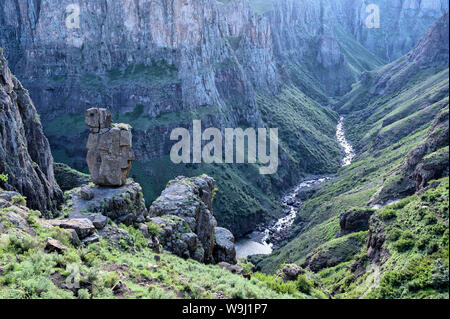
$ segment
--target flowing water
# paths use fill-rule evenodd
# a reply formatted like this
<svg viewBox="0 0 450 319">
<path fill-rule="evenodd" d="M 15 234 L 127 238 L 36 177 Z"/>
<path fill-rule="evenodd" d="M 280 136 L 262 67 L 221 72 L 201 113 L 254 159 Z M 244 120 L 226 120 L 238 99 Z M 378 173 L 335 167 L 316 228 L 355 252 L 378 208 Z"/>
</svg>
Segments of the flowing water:
<svg viewBox="0 0 450 319">
<path fill-rule="evenodd" d="M 287 236 L 296 216 L 296 212 L 302 203 L 302 195 L 309 191 L 320 187 L 326 182 L 332 179 L 330 176 L 321 176 L 302 181 L 283 196 L 281 200 L 284 207 L 284 217 L 267 224 L 257 226 L 255 230 L 244 238 L 238 240 L 235 244 L 237 258 L 246 257 L 252 255 L 262 254 L 266 255 L 271 253 L 274 247 L 274 243 L 283 239 Z M 336 131 L 336 137 L 343 150 L 344 154 L 341 164 L 343 167 L 350 165 L 355 155 L 352 147 L 345 137 L 344 126 L 344 118 L 340 116 Z"/>
</svg>

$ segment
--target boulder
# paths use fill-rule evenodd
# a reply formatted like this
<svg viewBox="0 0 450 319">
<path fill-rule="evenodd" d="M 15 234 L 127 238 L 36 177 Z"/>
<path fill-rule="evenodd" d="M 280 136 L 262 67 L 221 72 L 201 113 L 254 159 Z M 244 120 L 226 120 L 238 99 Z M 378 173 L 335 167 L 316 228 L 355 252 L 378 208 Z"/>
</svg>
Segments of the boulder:
<svg viewBox="0 0 450 319">
<path fill-rule="evenodd" d="M 102 229 L 107 225 L 108 221 L 107 217 L 104 216 L 99 214 L 93 214 L 95 215 L 91 215 L 88 217 L 92 222 L 93 224 L 96 229 Z"/>
<path fill-rule="evenodd" d="M 121 186 L 125 184 L 131 167 L 131 163 L 135 158 L 132 149 L 132 139 L 131 126 L 124 124 L 112 125 L 112 118 L 110 113 L 106 109 L 100 108 L 91 108 L 86 111 L 86 123 L 90 128 L 90 133 L 88 138 L 87 147 L 88 152 L 86 158 L 91 177 L 91 181 L 100 186 Z"/>
<path fill-rule="evenodd" d="M 57 240 L 50 237 L 48 237 L 46 241 L 46 243 L 45 250 L 50 253 L 53 252 L 61 253 L 62 252 L 68 249 L 67 247 Z"/>
<path fill-rule="evenodd" d="M 282 269 L 282 274 L 284 279 L 288 281 L 293 281 L 297 280 L 298 276 L 304 272 L 302 268 L 299 266 L 295 264 L 287 264 L 289 265 L 285 265 Z"/>
<path fill-rule="evenodd" d="M 94 198 L 94 193 L 91 188 L 87 186 L 84 186 L 80 188 L 80 197 L 86 200 L 90 200 Z"/>
<path fill-rule="evenodd" d="M 350 233 L 368 230 L 369 228 L 369 220 L 372 215 L 376 210 L 365 208 L 355 208 L 345 212 L 340 215 L 340 230 L 341 228 L 340 235 L 342 236 Z"/>
<path fill-rule="evenodd" d="M 97 233 L 95 233 L 90 236 L 83 239 L 82 242 L 85 244 L 87 244 L 99 242 L 100 237 L 99 236 Z"/>
<path fill-rule="evenodd" d="M 110 243 L 119 247 L 123 248 L 124 244 L 129 246 L 130 247 L 134 246 L 134 241 L 130 234 L 124 229 L 116 227 L 116 226 L 107 225 L 106 227 L 98 231 L 99 235 Z"/>
<path fill-rule="evenodd" d="M 199 240 L 197 235 L 191 231 L 189 224 L 182 218 L 174 215 L 165 215 L 158 217 L 152 217 L 148 221 L 159 226 L 161 230 L 156 238 L 151 239 L 151 243 L 153 250 L 155 247 L 155 240 L 158 240 L 158 246 L 160 241 L 163 248 L 181 257 L 194 259 L 200 262 L 204 262 L 204 250 L 200 241 Z"/>
<path fill-rule="evenodd" d="M 216 227 L 214 230 L 215 245 L 214 246 L 214 257 L 216 261 L 222 261 L 227 262 L 231 264 L 236 264 L 236 253 L 234 243 L 234 237 L 232 233 L 227 229 L 220 227 Z"/>
<path fill-rule="evenodd" d="M 242 266 L 241 266 L 237 264 L 233 265 L 229 263 L 225 262 L 219 262 L 218 265 L 219 267 L 227 270 L 234 274 L 244 274 L 245 272 Z"/>
<path fill-rule="evenodd" d="M 47 221 L 53 226 L 55 226 L 66 229 L 71 229 L 75 230 L 79 238 L 83 239 L 94 234 L 95 230 L 95 228 L 92 222 L 87 218 L 74 218 L 74 219 L 52 220 Z"/>
<path fill-rule="evenodd" d="M 214 229 L 217 223 L 212 213 L 212 196 L 215 186 L 215 180 L 208 176 L 204 175 L 198 177 L 188 178 L 181 176 L 169 182 L 159 198 L 153 202 L 148 212 L 152 218 L 156 217 L 173 216 L 178 218 L 177 224 L 186 224 L 186 229 L 184 233 L 192 232 L 198 237 L 199 245 L 197 245 L 196 252 L 193 254 L 187 249 L 191 258 L 195 255 L 195 260 L 200 260 L 206 263 L 214 263 L 213 253 L 214 245 Z M 164 230 L 160 239 L 164 247 L 170 251 L 182 255 L 187 255 L 185 251 L 179 252 L 185 248 L 183 244 L 180 242 L 181 247 L 171 241 L 170 246 L 166 244 L 166 232 L 169 230 Z M 181 218 L 184 223 L 179 223 Z M 199 255 L 203 250 L 203 256 Z"/>
<path fill-rule="evenodd" d="M 66 229 L 66 231 L 68 231 L 70 233 L 72 242 L 74 244 L 78 244 L 80 240 L 77 233 L 74 229 Z"/>
<path fill-rule="evenodd" d="M 69 218 L 88 218 L 93 219 L 92 214 L 101 215 L 96 218 L 96 227 L 102 227 L 107 221 L 107 217 L 111 218 L 116 224 L 121 224 L 130 225 L 137 223 L 144 222 L 148 213 L 143 195 L 141 186 L 129 179 L 125 185 L 118 187 L 102 187 L 98 186 L 92 187 L 84 186 L 72 190 L 66 193 L 66 200 L 63 209 L 69 212 Z M 80 189 L 88 187 L 93 193 L 94 198 L 88 201 L 81 197 Z"/>
</svg>

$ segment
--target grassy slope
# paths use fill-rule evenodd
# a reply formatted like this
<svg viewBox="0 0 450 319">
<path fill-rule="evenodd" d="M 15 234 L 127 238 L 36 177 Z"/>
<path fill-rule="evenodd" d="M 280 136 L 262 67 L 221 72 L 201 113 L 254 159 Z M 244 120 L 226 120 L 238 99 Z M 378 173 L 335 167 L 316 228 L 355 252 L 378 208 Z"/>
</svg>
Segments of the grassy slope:
<svg viewBox="0 0 450 319">
<path fill-rule="evenodd" d="M 91 244 L 86 247 L 76 247 L 72 245 L 69 232 L 58 228 L 47 228 L 40 225 L 39 218 L 40 212 L 30 211 L 25 207 L 25 199 L 20 196 L 12 197 L 13 202 L 0 209 L 0 299 L 19 298 L 145 298 L 216 298 L 220 297 L 231 298 L 299 298 L 324 297 L 323 293 L 312 287 L 312 283 L 302 276 L 302 282 L 283 283 L 281 279 L 257 273 L 249 280 L 213 265 L 205 265 L 192 260 L 186 260 L 164 252 L 159 254 L 159 262 L 155 258 L 156 254 L 147 248 L 147 241 L 137 229 L 121 226 L 134 238 L 132 243 L 121 240 L 117 245 L 102 238 L 99 243 Z M 44 251 L 47 237 L 55 238 L 68 248 L 61 253 Z M 74 290 L 68 289 L 63 285 L 69 282 L 74 274 L 81 286 Z M 115 296 L 112 288 L 120 281 L 126 285 L 127 290 Z M 20 220 L 20 228 L 14 221 Z"/>
<path fill-rule="evenodd" d="M 386 207 L 373 216 L 371 222 L 372 228 L 383 227 L 387 240 L 384 247 L 388 252 L 389 256 L 382 265 L 370 264 L 365 255 L 365 248 L 353 259 L 337 266 L 332 269 L 323 270 L 319 274 L 325 286 L 339 298 L 449 298 L 448 284 L 449 254 L 448 246 L 449 242 L 448 216 L 449 208 L 449 181 L 448 177 L 436 182 L 440 185 L 430 189 L 421 195 L 416 195 L 405 198 L 401 202 Z M 357 279 L 347 266 L 357 260 L 366 264 L 368 271 Z"/>
<path fill-rule="evenodd" d="M 369 88 L 360 82 L 355 85 L 353 90 L 344 99 L 340 112 L 351 112 L 346 121 L 347 131 L 351 140 L 362 152 L 357 157 L 352 165 L 341 170 L 333 183 L 325 187 L 315 196 L 301 207 L 298 213 L 296 228 L 297 237 L 267 258 L 254 258 L 264 272 L 273 272 L 284 262 L 304 262 L 307 254 L 317 247 L 337 237 L 339 230 L 339 214 L 351 207 L 362 207 L 367 206 L 371 198 L 380 186 L 395 174 L 399 174 L 399 168 L 407 155 L 413 148 L 423 141 L 433 119 L 441 110 L 448 109 L 448 69 L 438 71 L 433 70 L 422 70 L 399 89 L 386 96 L 368 97 Z M 385 68 L 373 72 L 384 73 Z"/>
</svg>

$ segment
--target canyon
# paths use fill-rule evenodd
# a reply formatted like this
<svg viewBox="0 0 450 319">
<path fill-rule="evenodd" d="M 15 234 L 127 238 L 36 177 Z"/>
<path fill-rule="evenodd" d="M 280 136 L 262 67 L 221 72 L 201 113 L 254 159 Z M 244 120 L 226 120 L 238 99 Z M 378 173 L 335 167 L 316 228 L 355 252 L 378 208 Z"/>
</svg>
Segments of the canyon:
<svg viewBox="0 0 450 319">
<path fill-rule="evenodd" d="M 0 6 L 0 226 L 0 297 L 132 298 L 448 298 L 448 80 L 449 38 L 448 2 L 441 0 L 339 0 L 333 1 L 311 0 L 70 0 L 3 0 Z M 205 147 L 196 124 L 223 137 L 231 127 L 239 134 L 277 128 L 277 170 L 260 175 L 264 162 L 220 163 L 205 161 L 170 161 L 171 150 L 177 141 L 171 134 L 176 130 L 193 139 L 188 151 Z M 95 168 L 99 153 L 92 140 L 106 133 L 96 120 L 89 129 L 85 123 L 85 111 L 107 108 L 112 114 L 106 117 L 107 131 L 127 139 L 116 153 L 121 159 L 121 174 L 112 182 L 99 181 L 89 168 Z M 367 27 L 368 6 L 379 8 L 380 25 Z M 67 284 L 74 264 L 81 269 L 77 288 Z"/>
<path fill-rule="evenodd" d="M 131 175 L 144 186 L 144 195 L 148 201 L 154 200 L 162 190 L 167 180 L 178 175 L 196 175 L 195 167 L 165 165 L 172 143 L 168 137 L 174 127 L 184 127 L 192 131 L 192 119 L 202 120 L 206 127 L 283 127 L 279 137 L 284 145 L 280 151 L 281 166 L 277 174 L 256 179 L 251 177 L 253 168 L 226 168 L 224 174 L 216 177 L 221 192 L 216 207 L 218 221 L 239 236 L 250 230 L 257 223 L 270 217 L 279 207 L 277 200 L 281 190 L 287 189 L 309 174 L 333 173 L 338 169 L 340 149 L 334 137 L 337 115 L 326 107 L 330 104 L 329 96 L 343 95 L 362 72 L 370 70 L 407 52 L 425 32 L 429 25 L 448 9 L 447 1 L 375 1 L 386 14 L 380 29 L 366 29 L 365 24 L 365 5 L 363 1 L 263 1 L 259 7 L 251 1 L 103 1 L 75 2 L 80 8 L 80 28 L 67 28 L 65 21 L 70 15 L 65 8 L 74 1 L 4 0 L 0 12 L 0 44 L 12 70 L 28 89 L 40 115 L 56 160 L 86 172 L 84 141 L 87 137 L 81 114 L 88 108 L 95 106 L 108 107 L 118 121 L 133 125 L 136 162 Z M 301 95 L 302 103 L 314 109 L 300 115 L 304 118 L 311 117 L 313 112 L 319 112 L 309 124 L 301 122 L 285 127 L 279 122 L 297 110 L 278 111 L 279 104 L 292 100 Z M 236 192 L 230 188 L 230 175 L 242 191 Z M 253 197 L 253 204 L 242 207 L 238 202 Z M 386 43 L 385 34 L 392 31 L 395 35 Z M 237 222 L 244 219 L 249 228 Z M 390 16 L 402 17 L 397 23 Z"/>
</svg>

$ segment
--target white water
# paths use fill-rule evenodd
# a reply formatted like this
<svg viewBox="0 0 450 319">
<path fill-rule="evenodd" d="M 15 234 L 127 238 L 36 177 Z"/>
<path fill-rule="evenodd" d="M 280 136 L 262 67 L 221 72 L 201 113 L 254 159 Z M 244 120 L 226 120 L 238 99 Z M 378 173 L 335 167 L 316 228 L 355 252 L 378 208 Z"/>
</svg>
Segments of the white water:
<svg viewBox="0 0 450 319">
<path fill-rule="evenodd" d="M 342 167 L 344 167 L 350 165 L 352 161 L 355 156 L 355 153 L 351 145 L 347 140 L 345 136 L 344 125 L 344 117 L 341 116 L 338 123 L 336 131 L 336 137 L 341 147 L 343 148 L 344 152 L 344 157 L 341 162 Z"/>
<path fill-rule="evenodd" d="M 287 214 L 283 217 L 277 220 L 274 225 L 270 226 L 264 225 L 261 230 L 257 230 L 253 232 L 245 238 L 237 241 L 235 245 L 237 258 L 246 257 L 252 255 L 262 254 L 266 255 L 272 253 L 273 249 L 273 245 L 272 241 L 279 235 L 281 236 L 289 230 L 295 219 L 298 206 L 301 205 L 301 201 L 297 198 L 299 193 L 303 191 L 322 184 L 332 178 L 328 177 L 322 177 L 304 181 L 300 183 L 289 192 L 282 199 L 283 204 L 287 207 Z M 341 163 L 342 167 L 350 165 L 355 155 L 355 154 L 351 145 L 346 139 L 344 129 L 344 118 L 340 116 L 336 131 L 336 137 L 344 152 L 344 157 Z"/>
</svg>

